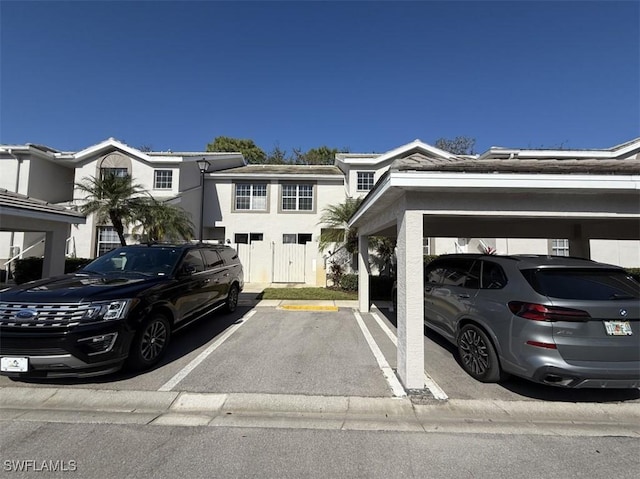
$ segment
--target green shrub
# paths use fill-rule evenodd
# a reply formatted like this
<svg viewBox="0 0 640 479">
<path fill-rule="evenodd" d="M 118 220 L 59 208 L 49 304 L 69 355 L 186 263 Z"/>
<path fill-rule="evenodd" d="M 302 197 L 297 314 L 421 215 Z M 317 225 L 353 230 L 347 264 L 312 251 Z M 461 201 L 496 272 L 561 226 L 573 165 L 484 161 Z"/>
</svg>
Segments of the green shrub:
<svg viewBox="0 0 640 479">
<path fill-rule="evenodd" d="M 429 263 L 435 259 L 438 258 L 438 255 L 423 255 L 423 261 L 425 265 Z"/>
<path fill-rule="evenodd" d="M 341 277 L 340 282 L 340 288 L 344 291 L 358 291 L 358 274 L 346 274 Z"/>
<path fill-rule="evenodd" d="M 13 261 L 13 278 L 16 284 L 20 284 L 31 281 L 36 280 L 41 278 L 42 272 L 43 259 L 36 257 L 30 257 L 28 258 L 20 259 Z"/>
<path fill-rule="evenodd" d="M 87 264 L 93 260 L 85 258 L 67 258 L 65 261 L 65 273 L 71 273 L 76 271 Z"/>
<path fill-rule="evenodd" d="M 43 258 L 37 257 L 31 257 L 17 260 L 13 264 L 13 278 L 15 283 L 19 284 L 40 279 L 42 276 Z M 67 258 L 65 261 L 65 273 L 73 272 L 91 261 L 91 259 L 81 258 Z"/>
</svg>

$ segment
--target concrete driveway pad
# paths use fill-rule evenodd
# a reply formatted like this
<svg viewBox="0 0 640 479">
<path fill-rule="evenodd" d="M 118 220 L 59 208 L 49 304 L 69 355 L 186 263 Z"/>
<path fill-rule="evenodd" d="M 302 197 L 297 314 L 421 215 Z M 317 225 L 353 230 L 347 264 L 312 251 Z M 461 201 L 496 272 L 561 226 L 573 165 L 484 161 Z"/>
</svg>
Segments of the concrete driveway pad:
<svg viewBox="0 0 640 479">
<path fill-rule="evenodd" d="M 257 313 L 205 359 L 197 369 L 183 379 L 174 389 L 196 392 L 291 394 L 341 396 L 388 397 L 392 394 L 359 328 L 351 310 L 343 309 L 333 312 L 301 311 L 283 311 L 271 308 L 257 308 Z"/>
</svg>

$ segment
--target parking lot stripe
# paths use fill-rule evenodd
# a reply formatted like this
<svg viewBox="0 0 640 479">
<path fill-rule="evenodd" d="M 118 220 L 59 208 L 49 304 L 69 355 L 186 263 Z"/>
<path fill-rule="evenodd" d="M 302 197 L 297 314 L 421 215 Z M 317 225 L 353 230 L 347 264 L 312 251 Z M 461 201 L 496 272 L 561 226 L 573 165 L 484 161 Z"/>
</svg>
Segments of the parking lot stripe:
<svg viewBox="0 0 640 479">
<path fill-rule="evenodd" d="M 256 313 L 255 308 L 243 316 L 239 321 L 231 327 L 212 344 L 203 351 L 194 359 L 168 381 L 157 390 L 159 391 L 170 391 L 175 387 L 192 371 L 214 351 L 221 345 L 236 331 L 243 325 Z"/>
<path fill-rule="evenodd" d="M 394 396 L 399 397 L 406 397 L 406 392 L 401 384 L 381 351 L 366 326 L 361 316 L 358 311 L 354 311 L 354 315 L 359 326 L 368 344 L 382 371 L 384 376 L 393 392 Z"/>
<path fill-rule="evenodd" d="M 424 378 L 425 386 L 431 393 L 435 399 L 442 400 L 448 400 L 448 395 L 440 387 L 431 377 L 425 369 L 424 374 Z M 371 312 L 372 317 L 374 318 L 380 327 L 385 333 L 397 348 L 397 337 L 384 322 L 375 312 Z"/>
</svg>

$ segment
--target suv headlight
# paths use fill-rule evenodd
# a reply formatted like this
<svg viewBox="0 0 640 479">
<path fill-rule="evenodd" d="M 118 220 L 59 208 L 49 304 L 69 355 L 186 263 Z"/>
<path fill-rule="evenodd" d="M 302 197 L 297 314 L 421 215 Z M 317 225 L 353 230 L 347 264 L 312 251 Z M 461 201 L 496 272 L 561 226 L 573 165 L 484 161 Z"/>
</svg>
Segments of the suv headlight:
<svg viewBox="0 0 640 479">
<path fill-rule="evenodd" d="M 91 303 L 82 319 L 83 322 L 90 322 L 116 320 L 124 319 L 136 300 L 131 299 L 127 299 L 125 300 L 117 300 Z"/>
</svg>

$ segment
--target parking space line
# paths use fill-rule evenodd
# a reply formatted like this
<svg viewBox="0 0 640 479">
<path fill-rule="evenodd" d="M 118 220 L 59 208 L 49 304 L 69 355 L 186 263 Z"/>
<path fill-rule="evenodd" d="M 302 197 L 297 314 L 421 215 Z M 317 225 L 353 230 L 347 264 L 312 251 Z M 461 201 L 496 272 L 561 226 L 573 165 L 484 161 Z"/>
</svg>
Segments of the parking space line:
<svg viewBox="0 0 640 479">
<path fill-rule="evenodd" d="M 357 322 L 372 352 L 382 371 L 384 376 L 393 392 L 394 396 L 399 397 L 406 397 L 406 392 L 392 369 L 367 328 L 359 312 L 354 310 L 353 312 Z"/>
<path fill-rule="evenodd" d="M 424 378 L 425 386 L 431 393 L 435 399 L 442 400 L 448 400 L 448 395 L 440 387 L 431 377 L 425 369 L 424 374 Z M 390 329 L 386 324 L 375 312 L 371 312 L 372 316 L 380 327 L 385 333 L 397 348 L 397 337 Z"/>
<path fill-rule="evenodd" d="M 221 345 L 256 313 L 255 308 L 243 316 L 240 321 L 232 326 L 220 337 L 203 351 L 194 359 L 176 374 L 168 381 L 157 390 L 159 391 L 170 391 L 175 387 L 190 373 L 214 351 Z"/>
</svg>

